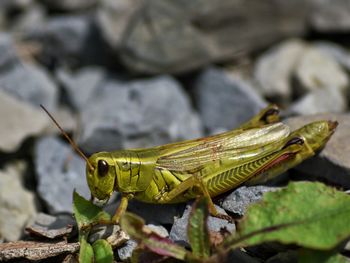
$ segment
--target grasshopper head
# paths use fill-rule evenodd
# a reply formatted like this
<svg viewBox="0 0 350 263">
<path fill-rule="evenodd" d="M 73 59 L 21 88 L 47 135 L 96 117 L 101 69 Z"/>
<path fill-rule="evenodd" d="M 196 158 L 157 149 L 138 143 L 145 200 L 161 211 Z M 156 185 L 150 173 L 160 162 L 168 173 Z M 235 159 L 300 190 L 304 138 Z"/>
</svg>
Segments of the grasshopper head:
<svg viewBox="0 0 350 263">
<path fill-rule="evenodd" d="M 94 154 L 88 158 L 88 162 L 86 168 L 86 174 L 87 182 L 91 192 L 92 196 L 103 202 L 107 202 L 112 194 L 114 187 L 116 177 L 113 158 L 112 158 L 110 153 L 104 152 L 100 152 Z"/>
<path fill-rule="evenodd" d="M 330 137 L 334 132 L 338 124 L 337 122 L 329 121 L 318 121 L 307 124 L 298 130 L 296 132 L 301 134 L 304 138 L 307 143 L 311 148 L 314 152 L 322 148 L 329 139 Z"/>
</svg>

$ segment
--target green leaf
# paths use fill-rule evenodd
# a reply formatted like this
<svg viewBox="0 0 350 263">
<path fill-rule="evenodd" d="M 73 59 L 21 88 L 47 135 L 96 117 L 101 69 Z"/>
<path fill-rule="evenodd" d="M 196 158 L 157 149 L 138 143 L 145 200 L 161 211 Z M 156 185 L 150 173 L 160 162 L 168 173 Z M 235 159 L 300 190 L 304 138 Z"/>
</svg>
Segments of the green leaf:
<svg viewBox="0 0 350 263">
<path fill-rule="evenodd" d="M 99 239 L 93 243 L 92 247 L 94 251 L 95 257 L 95 262 L 98 263 L 109 263 L 113 262 L 113 251 L 111 246 L 107 241 L 103 239 Z"/>
<path fill-rule="evenodd" d="M 80 237 L 80 245 L 79 258 L 79 262 L 82 263 L 90 263 L 94 262 L 94 252 L 92 247 L 87 241 L 87 235 L 83 234 L 81 234 Z"/>
<path fill-rule="evenodd" d="M 298 258 L 298 262 L 301 263 L 317 262 L 320 263 L 348 263 L 349 261 L 347 258 L 339 254 L 338 255 L 336 251 L 325 251 L 313 250 L 303 249 L 299 251 Z"/>
<path fill-rule="evenodd" d="M 174 243 L 169 239 L 162 237 L 146 228 L 144 225 L 144 220 L 136 215 L 131 213 L 127 212 L 121 217 L 120 224 L 121 228 L 130 235 L 130 237 L 140 242 L 143 246 L 147 248 L 153 252 L 160 255 L 172 257 L 177 259 L 184 260 L 187 252 L 184 248 Z"/>
<path fill-rule="evenodd" d="M 188 226 L 188 236 L 190 245 L 191 245 L 193 256 L 204 259 L 208 258 L 210 255 L 210 246 L 209 235 L 207 225 L 207 220 L 209 212 L 208 209 L 208 198 L 203 196 L 194 203 L 189 219 Z"/>
<path fill-rule="evenodd" d="M 288 187 L 280 191 L 272 192 L 265 194 L 262 202 L 252 205 L 239 225 L 240 233 L 240 239 L 233 237 L 228 240 L 226 244 L 232 247 L 254 245 L 270 241 L 277 241 L 286 244 L 297 244 L 304 247 L 312 249 L 328 250 L 334 248 L 341 242 L 350 236 L 350 196 L 344 193 L 320 183 L 302 182 L 289 183 Z"/>
<path fill-rule="evenodd" d="M 73 197 L 73 208 L 74 216 L 77 222 L 79 230 L 91 224 L 103 221 L 110 221 L 111 217 L 108 213 L 104 212 L 101 208 L 96 206 L 89 201 L 85 199 L 76 192 L 74 190 Z"/>
</svg>

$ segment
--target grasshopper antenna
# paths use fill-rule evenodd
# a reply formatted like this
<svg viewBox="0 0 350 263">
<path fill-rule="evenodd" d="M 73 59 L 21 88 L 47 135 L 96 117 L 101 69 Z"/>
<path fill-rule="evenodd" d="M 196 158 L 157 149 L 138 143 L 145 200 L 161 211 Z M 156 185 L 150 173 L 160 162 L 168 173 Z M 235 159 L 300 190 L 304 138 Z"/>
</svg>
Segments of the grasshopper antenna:
<svg viewBox="0 0 350 263">
<path fill-rule="evenodd" d="M 55 124 L 57 126 L 60 131 L 68 141 L 73 148 L 86 162 L 89 166 L 89 168 L 91 171 L 95 169 L 89 161 L 85 154 L 81 151 L 77 145 L 69 136 L 62 128 L 55 119 L 44 106 L 40 104 L 40 106 L 46 113 Z"/>
</svg>

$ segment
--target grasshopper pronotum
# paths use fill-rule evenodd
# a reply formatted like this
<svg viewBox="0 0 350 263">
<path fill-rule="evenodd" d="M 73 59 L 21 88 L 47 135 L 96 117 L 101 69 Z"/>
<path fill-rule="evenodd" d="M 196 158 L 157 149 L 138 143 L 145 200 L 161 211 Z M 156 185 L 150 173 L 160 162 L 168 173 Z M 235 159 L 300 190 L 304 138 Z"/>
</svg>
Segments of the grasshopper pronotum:
<svg viewBox="0 0 350 263">
<path fill-rule="evenodd" d="M 194 198 L 199 195 L 205 195 L 209 197 L 211 214 L 220 217 L 228 217 L 218 214 L 210 198 L 228 191 L 244 183 L 255 183 L 262 182 L 283 172 L 315 154 L 315 152 L 323 147 L 335 130 L 338 122 L 326 121 L 319 121 L 310 123 L 297 130 L 290 132 L 288 126 L 278 121 L 278 107 L 271 105 L 262 111 L 251 120 L 234 130 L 212 136 L 144 149 L 133 149 L 110 152 L 98 152 L 87 158 L 47 111 L 44 107 L 42 107 L 52 119 L 73 147 L 86 161 L 86 178 L 93 198 L 107 203 L 114 190 L 122 194 L 121 202 L 112 219 L 112 223 L 118 223 L 121 216 L 127 208 L 128 200 L 134 198 L 144 202 L 162 204 L 184 202 Z"/>
</svg>

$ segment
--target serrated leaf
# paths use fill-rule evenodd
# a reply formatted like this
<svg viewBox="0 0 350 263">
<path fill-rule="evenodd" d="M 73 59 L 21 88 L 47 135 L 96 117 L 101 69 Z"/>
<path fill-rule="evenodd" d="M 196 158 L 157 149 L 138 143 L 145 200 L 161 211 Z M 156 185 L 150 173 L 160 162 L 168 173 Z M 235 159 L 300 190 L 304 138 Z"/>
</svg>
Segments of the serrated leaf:
<svg viewBox="0 0 350 263">
<path fill-rule="evenodd" d="M 80 239 L 80 243 L 79 258 L 79 262 L 82 263 L 90 263 L 94 262 L 94 252 L 92 247 L 87 241 L 87 236 L 83 234 L 81 234 Z"/>
<path fill-rule="evenodd" d="M 193 256 L 204 259 L 210 257 L 210 246 L 208 229 L 207 224 L 207 220 L 209 212 L 208 209 L 208 198 L 203 196 L 194 203 L 189 219 L 188 226 L 188 236 L 190 245 L 191 245 Z"/>
<path fill-rule="evenodd" d="M 99 221 L 108 221 L 112 218 L 111 217 L 108 213 L 104 212 L 100 207 L 98 207 L 78 194 L 78 193 L 74 191 L 73 196 L 73 208 L 74 216 L 77 222 L 79 230 L 83 227 Z"/>
<path fill-rule="evenodd" d="M 141 218 L 131 213 L 127 212 L 122 216 L 120 222 L 121 228 L 130 235 L 130 237 L 140 242 L 143 246 L 147 248 L 153 252 L 160 255 L 172 257 L 177 259 L 184 260 L 187 252 L 183 247 L 179 246 L 174 243 L 169 239 L 162 237 L 155 233 L 149 230 L 144 227 L 144 220 Z"/>
<path fill-rule="evenodd" d="M 94 252 L 95 258 L 95 262 L 98 263 L 109 263 L 113 262 L 113 251 L 111 246 L 107 241 L 103 239 L 98 239 L 100 240 L 95 241 L 92 246 Z"/>
<path fill-rule="evenodd" d="M 317 262 L 320 263 L 348 263 L 349 261 L 347 258 L 339 254 L 335 251 L 326 251 L 312 250 L 304 249 L 299 251 L 298 256 L 298 262 L 301 263 Z"/>
<path fill-rule="evenodd" d="M 288 187 L 280 191 L 272 192 L 265 194 L 262 202 L 252 205 L 239 225 L 240 233 L 240 239 L 230 238 L 226 244 L 232 247 L 254 245 L 270 241 L 277 241 L 286 244 L 297 244 L 304 247 L 312 249 L 328 250 L 334 248 L 341 242 L 350 236 L 350 196 L 345 193 L 320 183 L 302 182 L 289 183 Z"/>
</svg>

